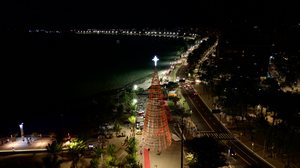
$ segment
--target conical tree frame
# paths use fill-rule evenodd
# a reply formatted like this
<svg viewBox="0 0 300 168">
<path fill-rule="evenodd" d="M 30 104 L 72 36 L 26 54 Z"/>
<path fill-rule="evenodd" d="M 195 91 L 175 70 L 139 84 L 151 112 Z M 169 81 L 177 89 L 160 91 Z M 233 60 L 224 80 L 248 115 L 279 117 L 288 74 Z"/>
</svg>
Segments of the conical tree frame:
<svg viewBox="0 0 300 168">
<path fill-rule="evenodd" d="M 170 130 L 168 125 L 168 121 L 166 113 L 166 110 L 163 97 L 164 97 L 163 92 L 161 88 L 158 73 L 156 69 L 155 69 L 153 74 L 152 81 L 151 85 L 148 91 L 149 91 L 149 97 L 147 102 L 145 118 L 143 130 L 143 141 L 144 147 L 157 152 L 159 153 L 164 150 L 171 145 L 171 135 Z"/>
</svg>

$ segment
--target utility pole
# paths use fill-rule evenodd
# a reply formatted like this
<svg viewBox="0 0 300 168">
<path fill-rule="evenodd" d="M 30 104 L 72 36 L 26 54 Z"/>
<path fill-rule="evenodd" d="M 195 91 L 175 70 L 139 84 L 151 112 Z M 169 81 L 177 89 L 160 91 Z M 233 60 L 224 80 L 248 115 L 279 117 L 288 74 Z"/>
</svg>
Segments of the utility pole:
<svg viewBox="0 0 300 168">
<path fill-rule="evenodd" d="M 183 145 L 184 147 L 183 143 L 184 145 L 183 135 L 184 137 L 183 132 L 183 115 L 182 113 L 181 120 L 181 125 L 180 123 L 181 127 L 181 168 L 183 168 Z"/>
</svg>

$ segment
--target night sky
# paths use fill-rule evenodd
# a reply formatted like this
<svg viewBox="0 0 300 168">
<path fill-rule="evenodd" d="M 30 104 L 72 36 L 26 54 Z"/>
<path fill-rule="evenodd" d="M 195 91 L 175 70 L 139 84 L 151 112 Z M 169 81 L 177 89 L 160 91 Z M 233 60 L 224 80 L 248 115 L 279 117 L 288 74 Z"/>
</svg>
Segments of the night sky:
<svg viewBox="0 0 300 168">
<path fill-rule="evenodd" d="M 95 0 L 87 0 L 83 1 L 75 0 L 46 0 L 42 1 L 38 0 L 30 0 L 19 2 L 7 2 L 9 6 L 1 11 L 4 22 L 9 28 L 38 26 L 45 27 L 81 27 L 85 26 L 89 27 L 112 26 L 112 27 L 121 26 L 149 27 L 154 26 L 208 26 L 225 26 L 233 22 L 241 22 L 246 19 L 252 22 L 256 22 L 267 25 L 278 25 L 299 22 L 299 8 L 295 1 L 287 2 L 289 1 L 260 1 L 262 0 L 236 1 L 207 0 L 195 1 L 197 0 L 166 1 L 160 1 L 156 0 L 146 1 L 131 1 Z"/>
</svg>

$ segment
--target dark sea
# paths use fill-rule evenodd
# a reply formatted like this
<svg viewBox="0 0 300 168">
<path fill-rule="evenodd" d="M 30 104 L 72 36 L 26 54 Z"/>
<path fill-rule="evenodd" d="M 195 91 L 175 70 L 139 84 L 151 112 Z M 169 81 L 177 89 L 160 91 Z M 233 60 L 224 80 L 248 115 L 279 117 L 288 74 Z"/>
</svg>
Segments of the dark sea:
<svg viewBox="0 0 300 168">
<path fill-rule="evenodd" d="M 63 109 L 57 110 L 56 105 L 67 101 L 71 101 L 94 95 L 109 90 L 119 88 L 135 80 L 148 76 L 153 72 L 154 65 L 152 59 L 156 54 L 160 60 L 157 69 L 162 70 L 169 68 L 170 63 L 180 56 L 180 52 L 184 51 L 184 47 L 187 43 L 181 39 L 160 38 L 154 37 L 126 36 L 98 35 L 84 35 L 67 33 L 63 34 L 27 33 L 8 36 L 6 48 L 7 52 L 2 52 L 2 87 L 4 91 L 1 112 L 0 136 L 19 132 L 19 124 L 24 121 L 24 128 L 25 134 L 31 132 L 45 132 L 55 130 L 59 121 L 60 115 L 64 113 Z"/>
</svg>

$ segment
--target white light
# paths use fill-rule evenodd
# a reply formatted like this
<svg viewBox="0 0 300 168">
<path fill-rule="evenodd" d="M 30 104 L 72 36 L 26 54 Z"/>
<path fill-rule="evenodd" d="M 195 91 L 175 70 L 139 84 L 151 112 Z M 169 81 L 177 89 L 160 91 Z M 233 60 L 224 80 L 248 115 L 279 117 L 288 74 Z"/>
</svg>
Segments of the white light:
<svg viewBox="0 0 300 168">
<path fill-rule="evenodd" d="M 21 133 L 21 137 L 25 137 L 24 136 L 23 123 L 22 123 L 19 125 Z"/>
<path fill-rule="evenodd" d="M 132 104 L 135 105 L 137 103 L 137 99 L 133 99 L 133 100 Z"/>
<path fill-rule="evenodd" d="M 22 122 L 19 126 L 22 130 L 23 128 L 23 124 Z"/>
<path fill-rule="evenodd" d="M 137 90 L 138 86 L 136 85 L 134 85 L 133 90 Z"/>
<path fill-rule="evenodd" d="M 157 61 L 159 60 L 156 55 L 155 55 L 153 59 L 152 59 L 154 62 L 155 68 L 157 65 Z"/>
</svg>

